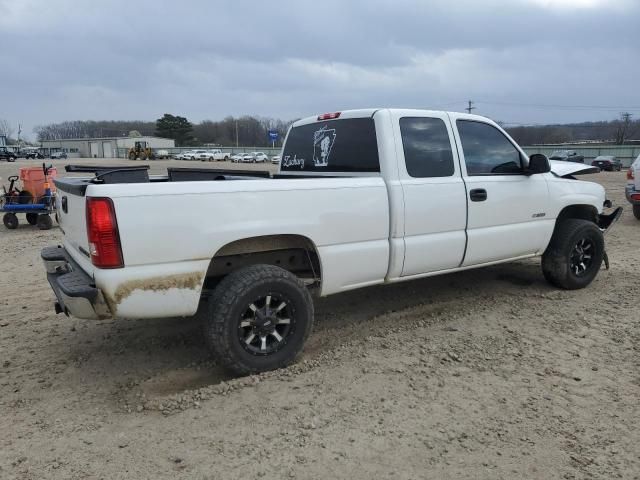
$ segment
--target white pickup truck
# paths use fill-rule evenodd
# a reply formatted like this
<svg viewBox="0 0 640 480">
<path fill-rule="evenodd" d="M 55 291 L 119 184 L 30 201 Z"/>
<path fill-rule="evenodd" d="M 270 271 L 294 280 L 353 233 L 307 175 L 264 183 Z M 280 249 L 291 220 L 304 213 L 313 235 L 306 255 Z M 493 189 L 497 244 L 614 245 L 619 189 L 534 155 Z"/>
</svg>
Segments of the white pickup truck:
<svg viewBox="0 0 640 480">
<path fill-rule="evenodd" d="M 621 208 L 604 215 L 603 209 L 610 206 L 600 185 L 575 179 L 572 175 L 597 168 L 560 161 L 551 168 L 548 159 L 540 154 L 529 156 L 495 123 L 481 116 L 423 110 L 369 109 L 319 115 L 295 122 L 287 134 L 278 174 L 169 167 L 167 176 L 149 176 L 145 167 L 96 167 L 92 178 L 57 177 L 57 211 L 64 238 L 63 245 L 42 250 L 48 278 L 56 296 L 55 311 L 82 318 L 150 318 L 194 315 L 202 303 L 207 341 L 222 365 L 241 375 L 289 365 L 300 353 L 313 324 L 313 295 L 324 296 L 372 285 L 404 281 L 542 255 L 542 274 L 554 285 L 567 289 L 584 288 L 595 278 L 605 257 L 604 233 L 620 216 Z M 84 170 L 68 165 L 68 171 Z"/>
<path fill-rule="evenodd" d="M 230 157 L 230 154 L 224 152 L 220 149 L 214 149 L 212 150 L 208 150 L 197 157 L 202 161 L 228 161 Z"/>
</svg>

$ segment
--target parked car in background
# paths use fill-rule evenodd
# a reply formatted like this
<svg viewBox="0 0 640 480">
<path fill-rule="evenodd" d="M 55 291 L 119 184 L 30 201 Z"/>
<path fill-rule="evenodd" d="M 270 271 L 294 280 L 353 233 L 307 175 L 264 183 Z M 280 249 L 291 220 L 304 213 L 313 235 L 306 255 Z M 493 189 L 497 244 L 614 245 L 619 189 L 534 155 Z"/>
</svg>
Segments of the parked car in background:
<svg viewBox="0 0 640 480">
<path fill-rule="evenodd" d="M 193 150 L 188 150 L 184 152 L 181 152 L 174 157 L 177 160 L 191 160 L 191 158 L 193 155 Z"/>
<path fill-rule="evenodd" d="M 268 162 L 269 160 L 268 156 L 263 152 L 251 152 L 252 157 L 253 155 L 254 162 Z"/>
<path fill-rule="evenodd" d="M 189 160 L 202 160 L 201 156 L 203 155 L 206 157 L 209 153 L 205 150 L 194 150 L 190 152 L 190 156 L 189 154 L 186 159 Z"/>
<path fill-rule="evenodd" d="M 208 151 L 199 150 L 195 152 L 197 152 L 196 159 L 200 160 L 201 161 L 211 161 L 215 158 L 212 152 L 207 150 Z"/>
<path fill-rule="evenodd" d="M 26 159 L 44 159 L 44 155 L 36 148 L 29 148 L 25 149 L 22 149 L 18 155 L 19 156 Z"/>
<path fill-rule="evenodd" d="M 212 152 L 214 156 L 214 160 L 217 161 L 228 161 L 230 157 L 230 154 L 219 149 L 213 149 Z"/>
<path fill-rule="evenodd" d="M 241 160 L 244 155 L 243 153 L 234 153 L 236 154 L 232 154 L 230 157 L 231 162 L 237 163 L 241 161 Z"/>
<path fill-rule="evenodd" d="M 0 160 L 4 160 L 8 162 L 15 162 L 16 158 L 17 158 L 15 153 L 9 150 L 6 147 L 2 146 L 4 147 L 0 147 Z"/>
<path fill-rule="evenodd" d="M 556 150 L 549 156 L 549 160 L 569 161 L 579 163 L 584 163 L 584 156 L 578 155 L 576 151 L 572 150 Z"/>
<path fill-rule="evenodd" d="M 164 149 L 160 149 L 155 152 L 155 155 L 157 159 L 170 159 L 171 157 L 168 150 Z"/>
<path fill-rule="evenodd" d="M 64 152 L 54 152 L 50 154 L 50 159 L 67 159 L 67 154 Z"/>
<path fill-rule="evenodd" d="M 220 149 L 214 149 L 212 150 L 207 150 L 206 153 L 200 155 L 199 157 L 201 161 L 225 161 L 229 159 L 229 154 L 224 152 Z"/>
<path fill-rule="evenodd" d="M 253 153 L 243 153 L 242 155 L 241 153 L 241 158 L 239 161 L 242 163 L 253 163 L 255 160 L 255 156 L 254 158 Z"/>
<path fill-rule="evenodd" d="M 599 167 L 601 170 L 614 171 L 620 171 L 622 167 L 621 161 L 614 156 L 610 155 L 600 155 L 595 158 L 590 165 Z"/>
<path fill-rule="evenodd" d="M 272 155 L 271 162 L 273 164 L 279 164 L 281 159 L 280 155 L 274 155 L 273 157 Z"/>
<path fill-rule="evenodd" d="M 633 212 L 636 219 L 640 220 L 640 154 L 629 168 L 627 172 L 627 183 L 625 191 L 627 200 L 632 204 Z"/>
</svg>

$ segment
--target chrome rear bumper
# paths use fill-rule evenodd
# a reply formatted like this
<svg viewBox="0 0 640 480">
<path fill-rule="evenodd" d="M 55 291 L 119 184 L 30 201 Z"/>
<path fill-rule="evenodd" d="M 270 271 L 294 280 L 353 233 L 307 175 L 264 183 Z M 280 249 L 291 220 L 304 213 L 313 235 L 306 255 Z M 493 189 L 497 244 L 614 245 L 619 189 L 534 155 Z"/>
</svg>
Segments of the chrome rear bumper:
<svg viewBox="0 0 640 480">
<path fill-rule="evenodd" d="M 62 313 L 84 319 L 102 319 L 111 317 L 111 313 L 102 293 L 95 285 L 92 278 L 84 272 L 70 256 L 62 246 L 44 248 L 41 252 L 41 257 L 44 263 L 49 283 L 55 294 L 57 301 L 54 306 L 56 313 Z"/>
</svg>

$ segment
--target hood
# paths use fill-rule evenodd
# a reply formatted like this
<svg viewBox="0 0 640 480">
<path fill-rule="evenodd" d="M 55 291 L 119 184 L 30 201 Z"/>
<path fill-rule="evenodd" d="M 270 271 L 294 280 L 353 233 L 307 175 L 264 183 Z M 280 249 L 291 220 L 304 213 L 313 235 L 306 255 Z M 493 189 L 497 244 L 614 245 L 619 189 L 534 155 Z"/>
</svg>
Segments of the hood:
<svg viewBox="0 0 640 480">
<path fill-rule="evenodd" d="M 601 172 L 599 168 L 594 166 L 571 162 L 563 161 L 549 160 L 552 172 L 561 177 L 569 177 L 575 175 L 580 175 L 585 174 L 596 173 Z"/>
</svg>

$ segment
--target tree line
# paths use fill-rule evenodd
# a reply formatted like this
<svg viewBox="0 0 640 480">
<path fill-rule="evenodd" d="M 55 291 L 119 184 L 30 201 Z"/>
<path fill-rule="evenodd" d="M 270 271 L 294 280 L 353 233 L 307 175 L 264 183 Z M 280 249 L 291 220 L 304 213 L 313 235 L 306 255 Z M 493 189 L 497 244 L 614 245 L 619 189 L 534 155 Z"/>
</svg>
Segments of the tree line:
<svg viewBox="0 0 640 480">
<path fill-rule="evenodd" d="M 571 124 L 545 125 L 534 126 L 530 125 L 516 126 L 504 126 L 506 131 L 521 145 L 552 144 L 576 142 L 590 140 L 609 142 L 622 145 L 631 140 L 637 140 L 640 135 L 640 120 L 632 120 L 631 115 L 627 113 L 622 113 L 619 119 L 612 121 L 586 122 Z"/>
<path fill-rule="evenodd" d="M 206 120 L 199 123 L 192 123 L 185 117 L 166 114 L 154 122 L 146 121 L 67 121 L 35 127 L 38 141 L 71 138 L 92 138 L 125 136 L 130 134 L 156 136 L 175 139 L 177 146 L 219 145 L 224 146 L 266 146 L 271 144 L 267 133 L 272 130 L 278 132 L 280 145 L 292 121 L 252 116 L 234 117 L 230 116 L 218 121 Z M 594 140 L 623 144 L 640 136 L 640 120 L 633 120 L 630 114 L 622 113 L 619 119 L 612 121 L 584 122 L 572 124 L 505 126 L 510 135 L 521 145 L 552 144 Z M 0 135 L 4 127 L 5 133 L 9 138 L 13 132 L 7 121 L 0 121 Z"/>
<path fill-rule="evenodd" d="M 135 136 L 156 136 L 175 139 L 177 146 L 200 146 L 205 144 L 227 146 L 235 145 L 244 146 L 266 146 L 271 144 L 269 137 L 269 131 L 277 131 L 279 139 L 276 144 L 280 145 L 292 121 L 285 121 L 278 119 L 249 116 L 235 117 L 230 116 L 218 121 L 206 120 L 199 123 L 192 123 L 187 118 L 170 114 L 166 114 L 154 122 L 146 121 L 67 121 L 38 126 L 34 130 L 39 142 L 49 140 L 112 137 L 126 136 L 131 134 Z"/>
</svg>

